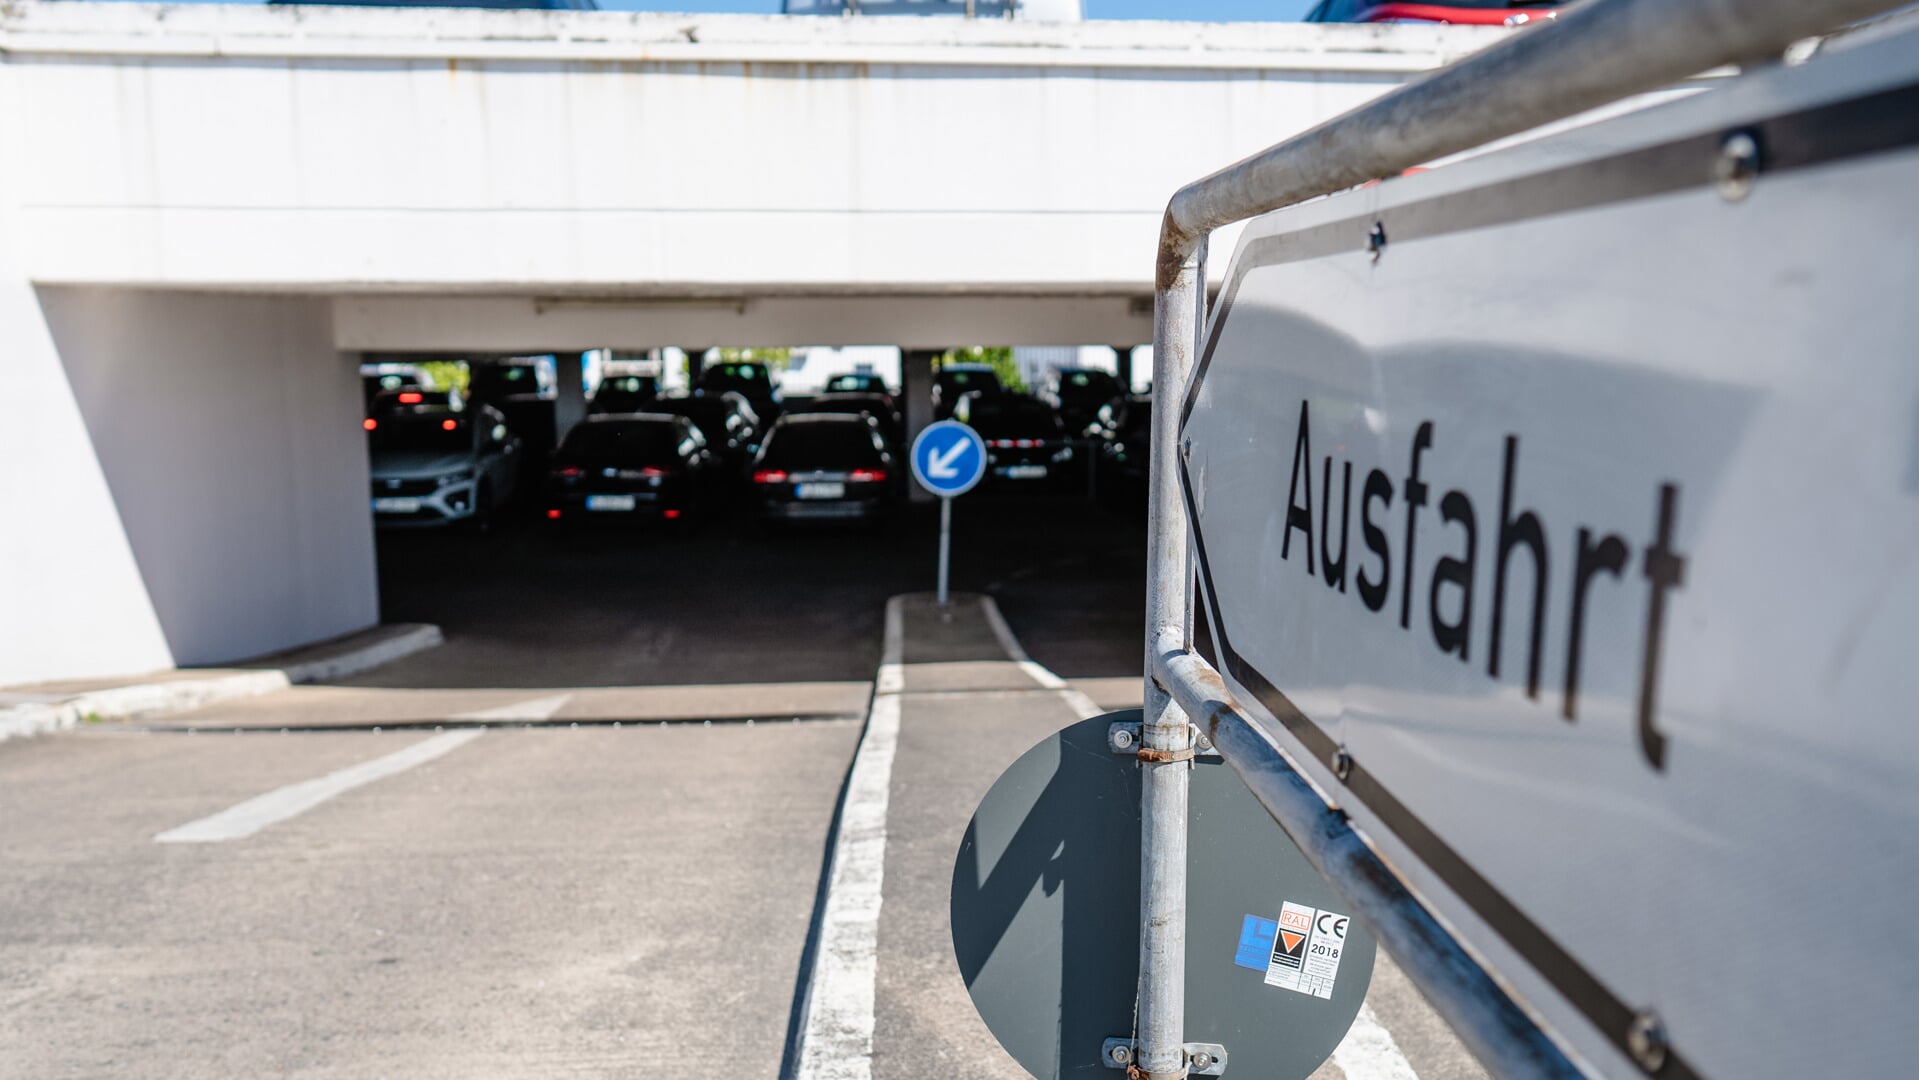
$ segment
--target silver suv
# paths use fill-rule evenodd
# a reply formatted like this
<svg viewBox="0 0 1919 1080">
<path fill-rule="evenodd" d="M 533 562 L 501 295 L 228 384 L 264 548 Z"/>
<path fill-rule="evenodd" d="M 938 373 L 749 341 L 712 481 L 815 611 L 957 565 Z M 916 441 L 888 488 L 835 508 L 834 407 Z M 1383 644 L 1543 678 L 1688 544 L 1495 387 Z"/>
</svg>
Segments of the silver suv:
<svg viewBox="0 0 1919 1080">
<path fill-rule="evenodd" d="M 450 403 L 445 394 L 413 393 L 405 397 L 438 399 L 401 403 L 384 394 L 364 423 L 369 439 L 372 513 L 378 526 L 441 526 L 464 523 L 482 527 L 515 496 L 521 476 L 522 440 L 508 429 L 502 414 L 490 406 Z"/>
</svg>

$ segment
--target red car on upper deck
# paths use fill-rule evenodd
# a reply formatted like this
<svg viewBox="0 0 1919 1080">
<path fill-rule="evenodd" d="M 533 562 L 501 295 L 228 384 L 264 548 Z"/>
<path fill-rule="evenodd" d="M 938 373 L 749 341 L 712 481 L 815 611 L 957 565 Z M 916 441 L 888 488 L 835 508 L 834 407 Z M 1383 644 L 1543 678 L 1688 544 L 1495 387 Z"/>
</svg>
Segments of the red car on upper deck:
<svg viewBox="0 0 1919 1080">
<path fill-rule="evenodd" d="M 1397 2 L 1393 0 L 1322 0 L 1303 19 L 1310 22 L 1413 22 L 1474 25 L 1519 25 L 1536 20 L 1553 18 L 1566 0 L 1436 0 L 1432 2 Z"/>
</svg>

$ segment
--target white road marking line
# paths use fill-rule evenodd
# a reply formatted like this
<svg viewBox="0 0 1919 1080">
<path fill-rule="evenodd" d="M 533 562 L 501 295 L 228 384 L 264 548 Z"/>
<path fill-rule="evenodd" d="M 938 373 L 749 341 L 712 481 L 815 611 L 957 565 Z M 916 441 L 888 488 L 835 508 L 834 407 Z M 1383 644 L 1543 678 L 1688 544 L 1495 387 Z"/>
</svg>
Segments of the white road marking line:
<svg viewBox="0 0 1919 1080">
<path fill-rule="evenodd" d="M 1342 1041 L 1333 1051 L 1332 1058 L 1349 1080 L 1417 1080 L 1417 1075 L 1391 1035 L 1368 1004 L 1363 1003 L 1354 1022 Z"/>
<path fill-rule="evenodd" d="M 885 615 L 882 660 L 874 686 L 877 694 L 896 694 L 904 691 L 903 667 L 903 608 L 896 598 L 889 600 Z"/>
<path fill-rule="evenodd" d="M 568 692 L 455 715 L 452 719 L 487 721 L 544 721 L 554 716 L 569 702 L 573 695 Z"/>
<path fill-rule="evenodd" d="M 878 923 L 881 905 L 890 781 L 899 733 L 903 623 L 901 600 L 897 596 L 888 603 L 882 661 L 867 722 L 854 758 L 841 811 L 816 953 L 802 1009 L 801 1035 L 795 1072 L 796 1080 L 871 1080 L 878 949 Z"/>
<path fill-rule="evenodd" d="M 233 806 L 218 813 L 160 833 L 153 839 L 160 843 L 211 843 L 243 838 L 305 812 L 342 793 L 407 770 L 433 760 L 482 735 L 483 730 L 470 729 L 439 734 L 390 754 L 339 770 L 319 778 L 288 785 Z"/>
<path fill-rule="evenodd" d="M 1043 688 L 1056 691 L 1067 706 L 1082 720 L 1103 714 L 1107 711 L 1082 692 L 1073 688 L 1064 680 L 1042 665 L 1029 658 L 991 596 L 981 596 L 983 612 L 996 639 L 1008 656 L 1031 678 Z"/>
</svg>

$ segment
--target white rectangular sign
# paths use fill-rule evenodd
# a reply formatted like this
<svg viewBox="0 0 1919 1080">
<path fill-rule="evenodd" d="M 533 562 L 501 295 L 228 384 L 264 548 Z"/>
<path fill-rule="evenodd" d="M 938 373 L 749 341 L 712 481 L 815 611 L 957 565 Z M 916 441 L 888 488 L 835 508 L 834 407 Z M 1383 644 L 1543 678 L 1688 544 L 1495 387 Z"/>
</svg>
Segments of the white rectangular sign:
<svg viewBox="0 0 1919 1080">
<path fill-rule="evenodd" d="M 1379 845 L 1420 894 L 1585 1064 L 1603 1074 L 1737 1078 L 1910 1075 L 1919 1054 L 1919 653 L 1919 37 L 1908 33 L 1752 76 L 1682 101 L 1262 218 L 1249 227 L 1227 273 L 1187 407 L 1185 483 L 1218 665 L 1240 699 Z M 1353 766 L 1342 782 L 1331 766 L 1343 749 Z"/>
</svg>

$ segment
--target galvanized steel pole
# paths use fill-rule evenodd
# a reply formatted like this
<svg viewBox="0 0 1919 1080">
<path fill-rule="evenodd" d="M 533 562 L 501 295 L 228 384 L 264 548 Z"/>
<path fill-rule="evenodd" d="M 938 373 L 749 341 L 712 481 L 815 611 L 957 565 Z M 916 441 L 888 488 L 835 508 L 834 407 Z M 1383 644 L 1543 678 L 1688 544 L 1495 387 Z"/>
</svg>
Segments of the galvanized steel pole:
<svg viewBox="0 0 1919 1080">
<path fill-rule="evenodd" d="M 942 496 L 941 501 L 941 516 L 937 584 L 937 604 L 943 608 L 949 604 L 949 577 L 951 518 L 952 496 Z"/>
<path fill-rule="evenodd" d="M 1183 644 L 1189 640 L 1191 613 L 1188 527 L 1177 471 L 1179 449 L 1175 437 L 1182 390 L 1190 376 L 1204 312 L 1204 241 L 1184 257 L 1170 283 L 1160 289 L 1155 306 L 1154 437 L 1150 446 L 1149 531 L 1150 570 L 1148 580 L 1143 738 L 1139 756 L 1142 772 L 1140 980 L 1135 1065 L 1146 1078 L 1175 1078 L 1187 1075 L 1183 1045 L 1188 777 L 1193 744 L 1189 720 L 1156 679 L 1156 648 L 1166 635 Z"/>
</svg>

